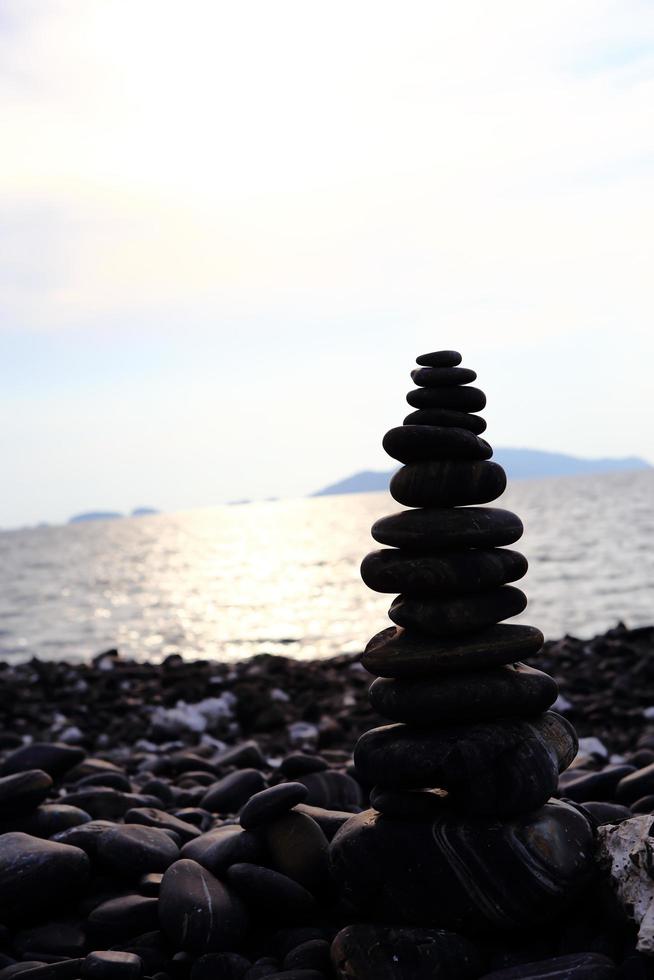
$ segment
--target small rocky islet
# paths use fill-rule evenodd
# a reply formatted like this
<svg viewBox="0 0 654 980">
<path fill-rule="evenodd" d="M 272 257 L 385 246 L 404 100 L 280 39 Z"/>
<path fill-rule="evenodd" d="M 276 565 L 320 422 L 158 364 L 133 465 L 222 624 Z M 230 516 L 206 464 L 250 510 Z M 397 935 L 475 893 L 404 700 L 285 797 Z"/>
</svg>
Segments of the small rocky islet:
<svg viewBox="0 0 654 980">
<path fill-rule="evenodd" d="M 617 628 L 593 641 L 546 643 L 536 628 L 502 621 L 523 611 L 527 600 L 515 583 L 526 573 L 526 559 L 511 547 L 523 533 L 519 517 L 489 504 L 502 493 L 506 480 L 482 434 L 485 397 L 455 351 L 419 356 L 408 401 L 415 410 L 383 439 L 386 450 L 402 465 L 391 481 L 391 494 L 407 509 L 375 523 L 372 534 L 382 548 L 363 559 L 362 575 L 369 588 L 392 595 L 391 625 L 372 638 L 363 655 L 318 663 L 265 656 L 237 664 L 186 661 L 175 655 L 159 665 L 126 662 L 111 650 L 87 664 L 0 664 L 0 978 L 19 976 L 36 980 L 167 980 L 358 980 L 593 980 L 654 978 L 654 659 L 654 630 Z"/>
</svg>

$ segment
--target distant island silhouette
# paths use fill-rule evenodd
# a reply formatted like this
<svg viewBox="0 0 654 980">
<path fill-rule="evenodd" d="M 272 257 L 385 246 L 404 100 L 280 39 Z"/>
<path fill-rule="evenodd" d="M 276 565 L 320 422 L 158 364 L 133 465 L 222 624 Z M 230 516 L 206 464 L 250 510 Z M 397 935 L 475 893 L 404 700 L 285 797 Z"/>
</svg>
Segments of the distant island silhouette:
<svg viewBox="0 0 654 980">
<path fill-rule="evenodd" d="M 652 466 L 644 459 L 637 457 L 586 459 L 564 454 L 530 449 L 498 448 L 493 452 L 493 460 L 503 466 L 510 479 L 531 478 L 554 476 L 590 475 L 610 472 L 648 469 Z M 360 471 L 315 492 L 310 496 L 373 492 L 386 490 L 391 476 L 399 466 L 388 471 Z"/>
<path fill-rule="evenodd" d="M 121 519 L 127 517 L 140 517 L 154 515 L 160 512 L 153 507 L 137 507 L 128 515 L 112 511 L 92 511 L 78 514 L 71 517 L 68 522 L 70 524 L 84 523 L 93 521 Z"/>
</svg>

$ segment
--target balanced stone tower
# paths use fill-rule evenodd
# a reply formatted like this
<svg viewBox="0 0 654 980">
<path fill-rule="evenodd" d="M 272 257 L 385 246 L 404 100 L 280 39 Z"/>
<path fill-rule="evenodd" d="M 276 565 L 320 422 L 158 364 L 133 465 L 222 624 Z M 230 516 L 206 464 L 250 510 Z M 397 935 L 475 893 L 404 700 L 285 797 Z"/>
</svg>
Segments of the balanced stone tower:
<svg viewBox="0 0 654 980">
<path fill-rule="evenodd" d="M 577 739 L 571 724 L 549 709 L 558 695 L 553 678 L 520 662 L 537 654 L 544 638 L 535 627 L 500 622 L 525 610 L 526 596 L 512 584 L 528 570 L 524 556 L 509 548 L 523 533 L 520 517 L 504 509 L 481 506 L 500 497 L 507 483 L 503 468 L 490 460 L 492 448 L 480 435 L 487 425 L 477 413 L 487 403 L 483 391 L 471 386 L 476 372 L 459 366 L 462 355 L 450 350 L 419 356 L 407 400 L 415 410 L 382 440 L 388 454 L 403 464 L 390 481 L 390 494 L 408 509 L 375 522 L 371 534 L 384 548 L 368 555 L 361 566 L 364 582 L 379 593 L 398 593 L 388 612 L 394 625 L 371 638 L 361 661 L 376 678 L 369 691 L 374 709 L 395 723 L 366 732 L 355 747 L 355 765 L 361 782 L 369 787 L 372 808 L 348 820 L 332 842 L 332 863 L 346 903 L 365 917 L 467 930 L 528 927 L 556 914 L 588 881 L 593 838 L 589 817 L 573 805 L 554 799 L 559 775 L 577 754 Z"/>
</svg>

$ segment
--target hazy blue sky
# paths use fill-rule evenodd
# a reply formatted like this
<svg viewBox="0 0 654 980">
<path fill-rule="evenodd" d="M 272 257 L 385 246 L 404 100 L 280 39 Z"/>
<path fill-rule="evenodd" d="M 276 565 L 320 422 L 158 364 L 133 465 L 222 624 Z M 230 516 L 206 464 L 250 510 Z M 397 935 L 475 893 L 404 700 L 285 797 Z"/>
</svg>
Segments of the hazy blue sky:
<svg viewBox="0 0 654 980">
<path fill-rule="evenodd" d="M 617 0 L 426 2 L 242 0 L 0 0 L 0 448 L 4 465 L 0 525 L 62 519 L 79 510 L 151 504 L 168 510 L 214 504 L 231 498 L 305 494 L 356 469 L 389 467 L 379 443 L 386 428 L 402 421 L 413 357 L 426 349 L 457 347 L 487 393 L 490 442 L 559 450 L 585 455 L 642 455 L 653 461 L 654 3 Z"/>
</svg>

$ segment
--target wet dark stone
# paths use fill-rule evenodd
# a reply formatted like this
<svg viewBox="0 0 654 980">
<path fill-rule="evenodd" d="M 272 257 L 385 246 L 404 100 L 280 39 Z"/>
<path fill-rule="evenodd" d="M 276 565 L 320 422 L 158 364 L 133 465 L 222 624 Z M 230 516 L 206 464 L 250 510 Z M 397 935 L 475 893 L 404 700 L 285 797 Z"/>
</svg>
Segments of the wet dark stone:
<svg viewBox="0 0 654 980">
<path fill-rule="evenodd" d="M 352 815 L 352 811 L 346 811 L 336 810 L 304 804 L 298 804 L 295 810 L 310 817 L 316 822 L 323 832 L 327 840 L 331 841 L 335 834 L 342 825 Z"/>
<path fill-rule="evenodd" d="M 473 670 L 510 663 L 535 656 L 543 645 L 544 639 L 542 633 L 533 627 L 510 624 L 497 624 L 482 631 L 463 636 L 444 639 L 439 639 L 415 632 L 408 632 L 400 627 L 390 627 L 382 631 L 370 640 L 362 657 L 362 664 L 372 674 L 387 677 L 417 677 Z"/>
<path fill-rule="evenodd" d="M 55 960 L 51 962 L 43 962 L 38 965 L 33 965 L 29 970 L 16 971 L 11 974 L 13 976 L 19 975 L 25 980 L 76 980 L 79 976 L 83 960 L 79 958 L 71 959 Z M 7 977 L 9 975 L 3 970 L 1 976 Z"/>
<path fill-rule="evenodd" d="M 219 877 L 234 863 L 259 863 L 263 856 L 263 847 L 259 837 L 237 825 L 227 825 L 210 831 L 193 841 L 188 843 L 182 848 L 181 856 L 198 862 Z"/>
<path fill-rule="evenodd" d="M 384 593 L 405 592 L 413 596 L 422 594 L 431 596 L 440 593 L 473 593 L 520 579 L 527 572 L 528 561 L 518 552 L 502 548 L 444 552 L 427 555 L 399 549 L 383 549 L 370 553 L 362 560 L 361 573 L 364 583 L 373 590 Z"/>
<path fill-rule="evenodd" d="M 244 829 L 253 829 L 279 817 L 307 798 L 308 790 L 303 784 L 296 782 L 279 783 L 253 795 L 243 807 L 239 817 L 239 822 Z"/>
<path fill-rule="evenodd" d="M 429 787 L 447 790 L 453 806 L 471 813 L 504 815 L 528 810 L 542 805 L 556 789 L 559 772 L 568 766 L 576 754 L 578 743 L 572 726 L 553 711 L 530 719 L 499 719 L 495 721 L 430 730 L 414 729 L 402 724 L 390 725 L 368 731 L 358 741 L 354 755 L 357 770 L 365 784 L 393 789 L 417 789 Z"/>
<path fill-rule="evenodd" d="M 248 801 L 250 797 L 264 789 L 266 784 L 262 775 L 257 769 L 245 768 L 231 773 L 212 785 L 202 797 L 201 806 L 211 812 L 235 813 Z"/>
<path fill-rule="evenodd" d="M 501 821 L 455 814 L 432 820 L 397 820 L 369 810 L 352 817 L 336 836 L 331 846 L 332 868 L 347 906 L 367 918 L 418 925 L 427 924 L 472 934 L 482 931 L 537 926 L 561 912 L 587 884 L 593 870 L 593 835 L 590 823 L 576 808 L 556 800 L 520 816 Z"/>
<path fill-rule="evenodd" d="M 92 773 L 78 780 L 75 787 L 78 790 L 96 786 L 102 786 L 107 787 L 128 793 L 132 792 L 132 786 L 125 774 L 117 771 L 105 771 L 107 772 Z"/>
<path fill-rule="evenodd" d="M 319 773 L 312 773 L 305 776 L 298 777 L 298 781 L 306 787 L 307 793 L 306 802 L 312 805 L 330 809 L 342 810 L 354 807 L 358 809 L 363 803 L 359 784 L 347 774 L 332 770 L 327 770 Z"/>
<path fill-rule="evenodd" d="M 158 828 L 164 830 L 171 830 L 178 834 L 183 844 L 202 836 L 200 830 L 195 826 L 157 808 L 151 807 L 139 807 L 128 810 L 125 816 L 125 822 Z"/>
<path fill-rule="evenodd" d="M 487 427 L 487 423 L 481 416 L 453 410 L 433 408 L 431 409 L 419 409 L 408 414 L 404 419 L 404 425 L 422 425 L 442 427 L 453 427 L 466 429 L 478 435 L 485 431 Z"/>
<path fill-rule="evenodd" d="M 60 843 L 67 844 L 80 848 L 88 855 L 92 857 L 96 855 L 98 843 L 103 833 L 115 826 L 111 821 L 100 820 L 86 823 L 71 827 L 52 836 L 54 840 Z"/>
<path fill-rule="evenodd" d="M 526 595 L 519 589 L 509 584 L 477 594 L 462 596 L 443 596 L 431 599 L 401 595 L 394 600 L 389 610 L 389 616 L 393 622 L 402 627 L 437 636 L 448 636 L 473 632 L 495 624 L 504 619 L 517 615 L 525 609 L 527 604 Z"/>
<path fill-rule="evenodd" d="M 54 803 L 41 805 L 37 809 L 26 815 L 0 822 L 0 833 L 11 831 L 21 831 L 32 836 L 47 839 L 68 829 L 83 825 L 91 820 L 91 816 L 80 808 L 63 804 Z"/>
<path fill-rule="evenodd" d="M 141 977 L 143 970 L 142 960 L 136 954 L 109 950 L 91 952 L 85 959 L 81 971 L 82 980 L 137 980 Z"/>
<path fill-rule="evenodd" d="M 648 795 L 641 797 L 629 805 L 633 815 L 642 813 L 647 814 L 654 812 L 654 794 L 648 794 Z"/>
<path fill-rule="evenodd" d="M 518 715 L 533 715 L 544 711 L 554 703 L 558 694 L 557 684 L 549 675 L 523 664 L 517 663 L 492 668 L 488 670 L 465 673 L 431 679 L 424 678 L 402 679 L 379 678 L 372 684 L 369 694 L 372 705 L 382 716 L 416 725 L 436 726 L 448 723 L 464 723 Z"/>
<path fill-rule="evenodd" d="M 633 816 L 632 810 L 627 807 L 611 803 L 594 801 L 588 801 L 583 804 L 584 810 L 588 812 L 598 827 L 608 823 L 619 823 Z"/>
<path fill-rule="evenodd" d="M 617 802 L 629 804 L 644 796 L 654 792 L 654 763 L 649 765 L 627 775 L 619 781 L 616 790 L 615 798 Z"/>
<path fill-rule="evenodd" d="M 159 916 L 162 930 L 174 948 L 196 953 L 228 951 L 240 945 L 246 933 L 248 922 L 247 912 L 240 899 L 210 872 L 195 861 L 183 859 L 172 865 L 164 874 L 159 897 Z"/>
<path fill-rule="evenodd" d="M 213 815 L 207 811 L 200 807 L 188 807 L 174 811 L 174 816 L 180 820 L 196 827 L 203 833 L 210 829 L 213 823 Z"/>
<path fill-rule="evenodd" d="M 128 894 L 107 900 L 94 908 L 87 918 L 87 928 L 92 943 L 110 945 L 136 936 L 149 930 L 156 929 L 158 924 L 157 899 L 135 894 Z"/>
<path fill-rule="evenodd" d="M 449 980 L 477 980 L 485 965 L 482 956 L 470 941 L 453 933 L 439 929 L 360 924 L 347 926 L 339 932 L 332 943 L 331 952 L 332 960 L 338 980 L 426 980 L 433 980 L 438 977 Z"/>
<path fill-rule="evenodd" d="M 444 460 L 407 463 L 392 476 L 389 486 L 390 493 L 398 503 L 411 507 L 438 507 L 488 503 L 499 497 L 506 488 L 506 473 L 500 465 L 491 461 Z"/>
<path fill-rule="evenodd" d="M 370 794 L 370 807 L 388 816 L 403 819 L 424 819 L 433 818 L 442 813 L 444 808 L 448 806 L 446 793 L 433 790 L 390 790 L 379 787 L 374 787 Z"/>
<path fill-rule="evenodd" d="M 171 864 L 179 858 L 179 848 L 164 830 L 140 825 L 121 825 L 108 830 L 100 837 L 97 848 L 97 856 L 112 873 L 131 879 L 150 873 L 164 872 Z"/>
<path fill-rule="evenodd" d="M 89 860 L 86 854 L 78 848 L 50 841 L 46 841 L 19 832 L 0 835 L 0 921 L 13 921 L 24 916 L 29 918 L 35 913 L 60 908 L 63 903 L 81 892 L 89 876 Z"/>
<path fill-rule="evenodd" d="M 619 974 L 613 961 L 602 954 L 590 952 L 588 953 L 577 953 L 494 971 L 483 976 L 480 980 L 617 980 Z"/>
<path fill-rule="evenodd" d="M 296 881 L 281 873 L 262 866 L 242 863 L 232 865 L 226 873 L 227 879 L 237 893 L 254 913 L 279 922 L 295 923 L 305 921 L 316 911 L 315 899 L 309 891 Z"/>
<path fill-rule="evenodd" d="M 35 742 L 29 745 L 24 746 L 11 753 L 0 765 L 0 776 L 36 769 L 42 770 L 55 779 L 63 775 L 83 760 L 86 753 L 80 748 L 58 743 L 45 743 Z"/>
<path fill-rule="evenodd" d="M 330 977 L 331 973 L 331 965 L 330 944 L 324 939 L 310 939 L 289 951 L 285 957 L 282 965 L 284 970 L 299 969 L 315 969 Z"/>
<path fill-rule="evenodd" d="M 243 980 L 251 966 L 250 961 L 237 953 L 229 952 L 222 953 L 207 953 L 197 959 L 192 966 L 190 974 L 190 980 Z"/>
<path fill-rule="evenodd" d="M 422 366 L 439 367 L 453 367 L 461 364 L 462 356 L 459 352 L 451 350 L 444 350 L 440 351 L 432 352 L 420 355 L 416 359 L 416 363 Z"/>
<path fill-rule="evenodd" d="M 127 794 L 108 787 L 92 787 L 70 793 L 65 796 L 65 802 L 69 805 L 78 807 L 86 812 L 95 820 L 118 820 L 125 816 L 127 811 L 137 805 L 135 794 Z"/>
<path fill-rule="evenodd" d="M 52 778 L 45 772 L 39 769 L 33 769 L 19 772 L 0 778 L 0 820 L 30 812 L 45 800 L 53 784 Z"/>
<path fill-rule="evenodd" d="M 572 777 L 567 780 L 561 790 L 561 795 L 574 801 L 584 803 L 588 801 L 602 801 L 611 802 L 614 798 L 617 785 L 624 777 L 637 770 L 632 766 L 623 765 L 609 765 L 599 772 L 584 773 L 574 778 L 574 770 L 569 771 Z"/>
<path fill-rule="evenodd" d="M 482 547 L 484 548 L 512 544 L 522 536 L 523 526 L 518 516 L 500 508 L 465 507 L 467 508 L 406 510 L 380 519 L 373 524 L 371 531 L 373 538 L 380 543 L 388 546 L 408 549 L 422 553 L 429 553 L 435 550 L 444 550 Z"/>
<path fill-rule="evenodd" d="M 319 825 L 310 817 L 303 813 L 294 810 L 263 828 L 263 835 L 270 859 L 270 866 L 301 884 L 311 892 L 315 892 L 325 886 L 329 878 L 329 844 Z"/>
<path fill-rule="evenodd" d="M 280 765 L 280 772 L 288 779 L 294 779 L 300 776 L 315 772 L 323 771 L 329 767 L 328 763 L 322 756 L 303 753 L 292 753 L 284 758 Z"/>
<path fill-rule="evenodd" d="M 417 386 L 426 387 L 449 387 L 468 384 L 476 380 L 477 376 L 476 372 L 472 369 L 453 366 L 451 367 L 424 367 L 416 368 L 411 371 L 411 378 Z"/>
<path fill-rule="evenodd" d="M 215 759 L 215 766 L 220 767 L 234 766 L 240 769 L 251 767 L 257 769 L 265 769 L 267 766 L 267 762 L 257 741 L 253 740 L 249 740 L 236 746 L 228 748 Z"/>
<path fill-rule="evenodd" d="M 448 409 L 468 413 L 482 411 L 486 404 L 486 396 L 482 390 L 471 386 L 463 387 L 447 387 L 431 388 L 421 387 L 409 391 L 406 397 L 408 404 L 417 409 Z"/>
<path fill-rule="evenodd" d="M 406 464 L 443 459 L 448 460 L 488 460 L 492 455 L 492 449 L 489 443 L 477 436 L 468 429 L 442 426 L 412 425 L 404 425 L 388 430 L 383 439 L 383 449 L 392 457 Z"/>
</svg>

